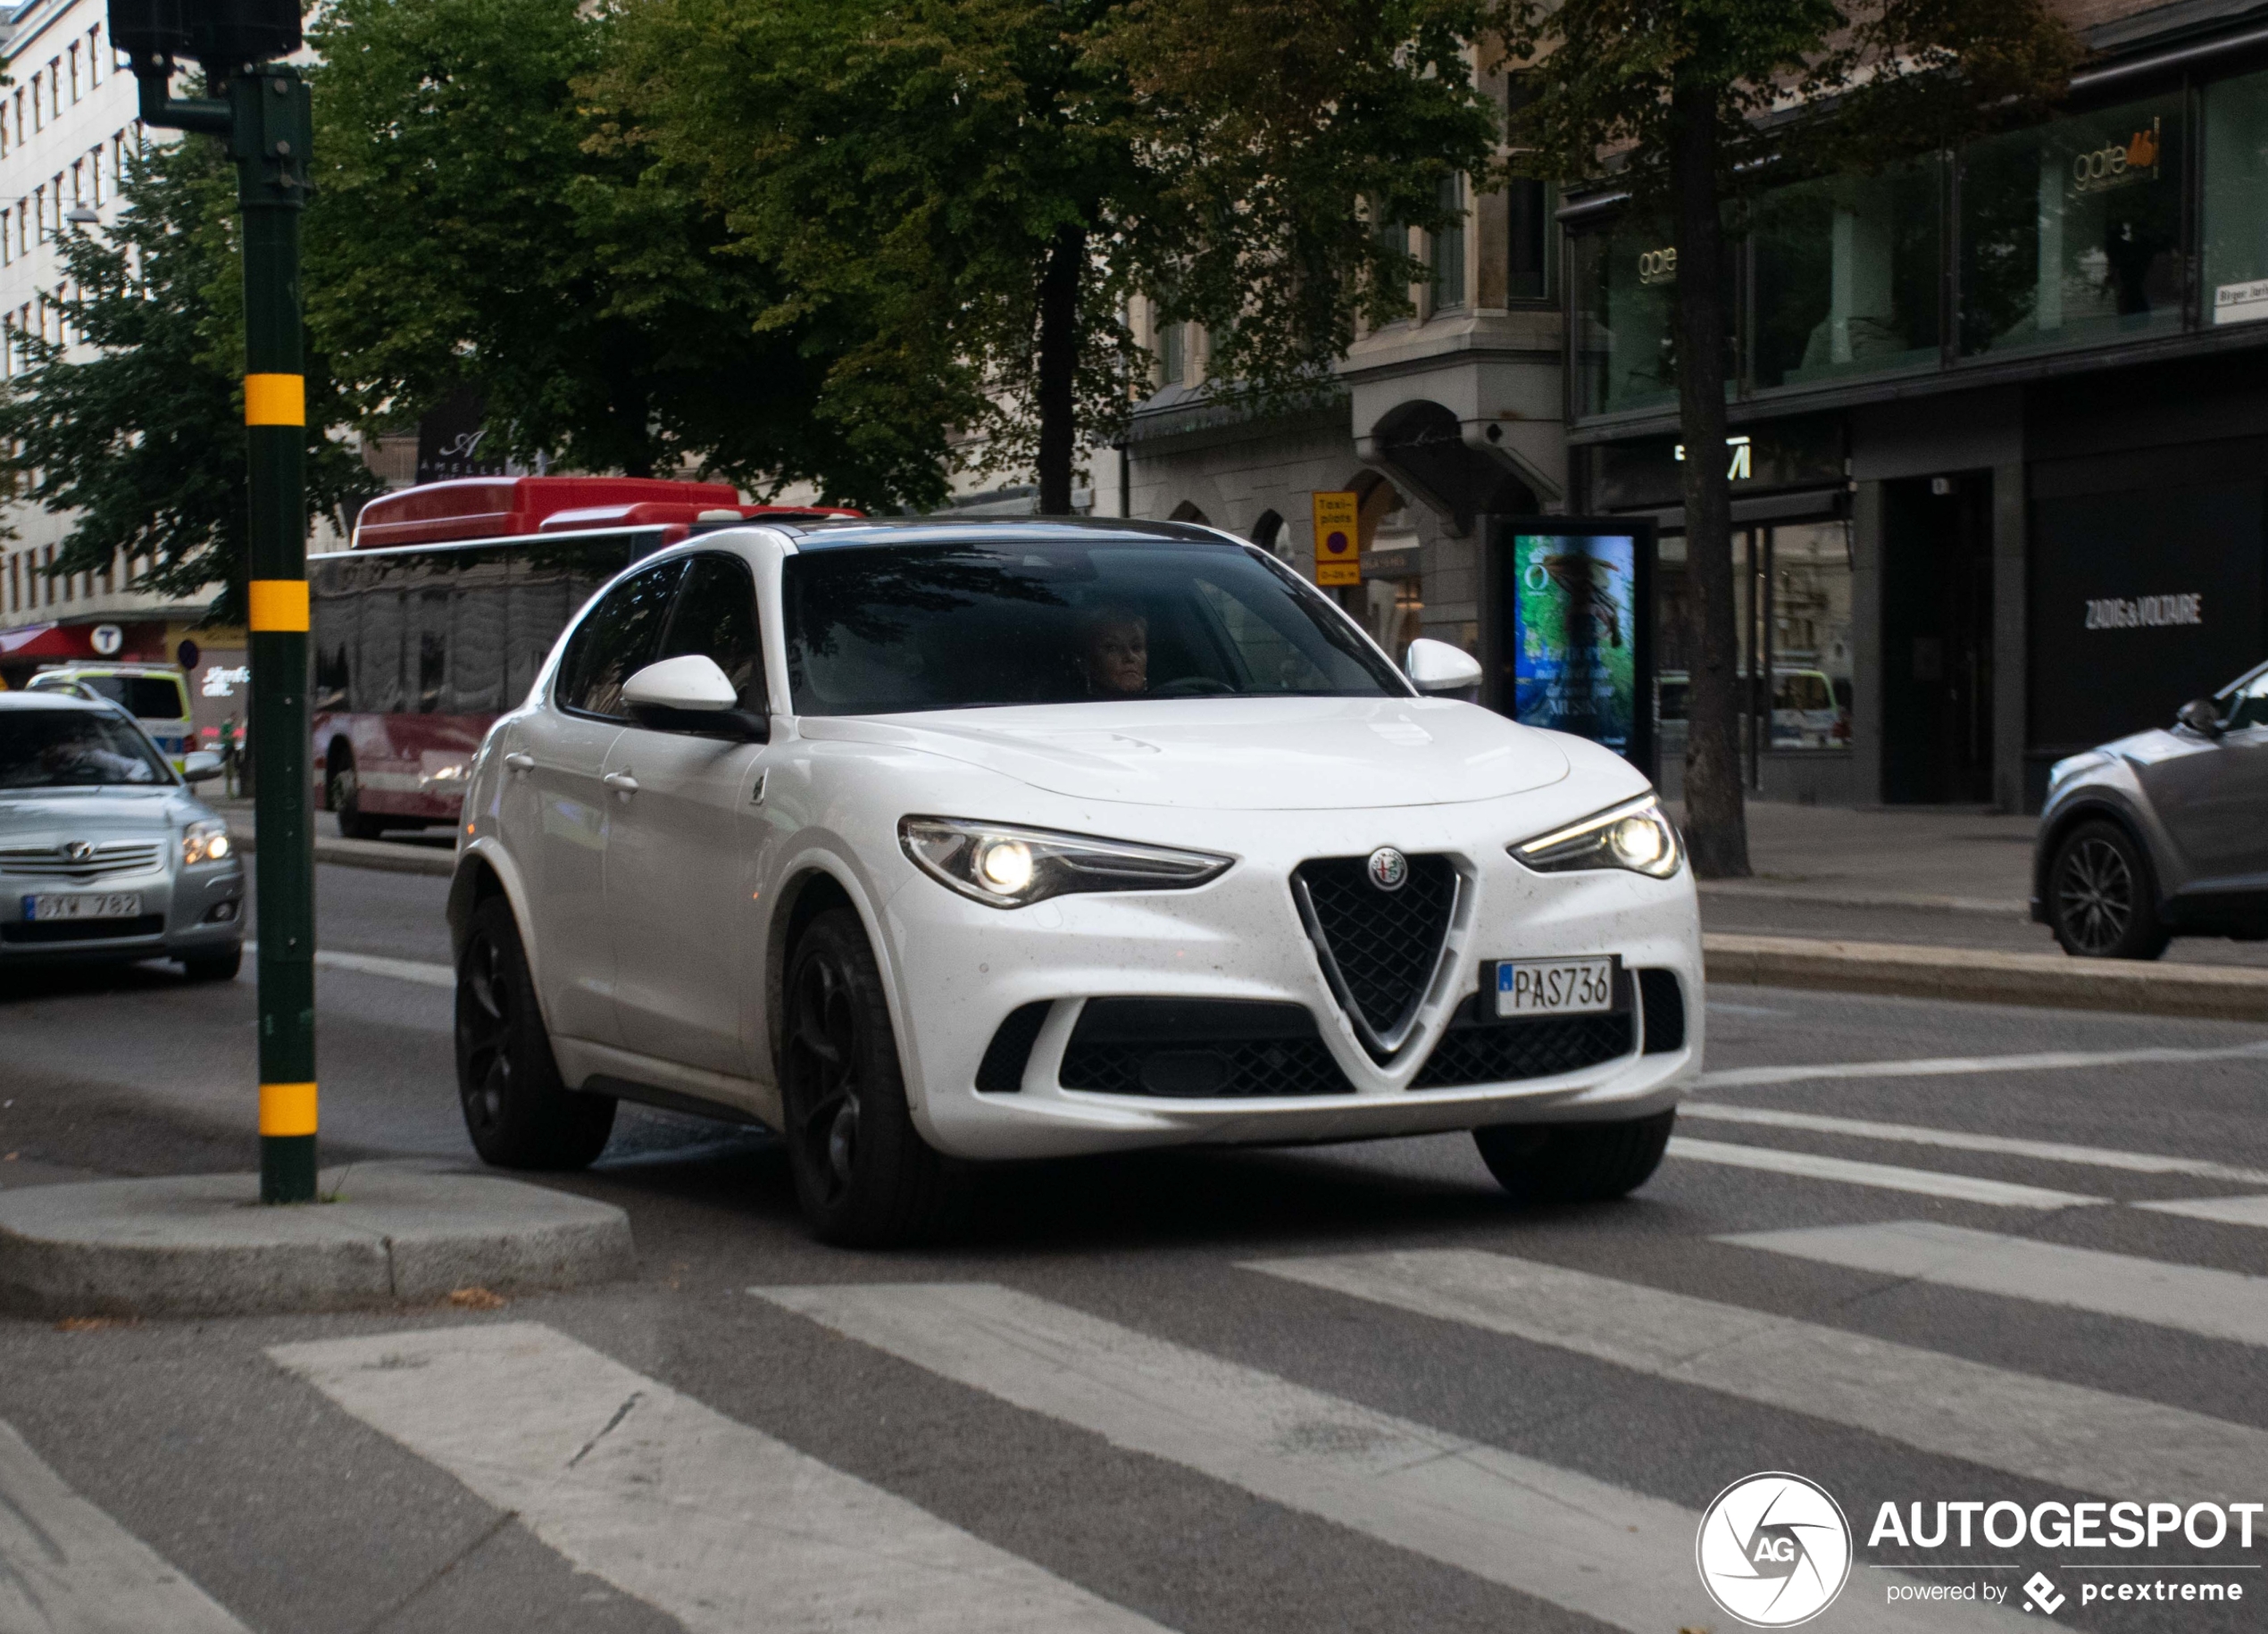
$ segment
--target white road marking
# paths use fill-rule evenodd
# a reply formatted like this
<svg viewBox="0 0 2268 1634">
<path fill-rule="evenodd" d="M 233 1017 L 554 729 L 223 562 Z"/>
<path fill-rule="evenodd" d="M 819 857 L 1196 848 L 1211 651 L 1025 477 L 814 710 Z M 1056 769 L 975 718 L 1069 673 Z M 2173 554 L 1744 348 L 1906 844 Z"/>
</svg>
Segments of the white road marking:
<svg viewBox="0 0 2268 1634">
<path fill-rule="evenodd" d="M 1779 1149 L 1677 1137 L 1669 1141 L 1668 1155 L 1672 1158 L 1751 1169 L 1839 1183 L 1856 1185 L 2005 1207 L 2053 1209 L 2107 1203 L 2107 1198 L 2004 1181 Z"/>
<path fill-rule="evenodd" d="M 2183 1492 L 2222 1502 L 2252 1498 L 2268 1463 L 2268 1431 L 2168 1406 L 2002 1369 L 1902 1344 L 1563 1268 L 1472 1250 L 1422 1250 L 1262 1261 L 1246 1268 L 1430 1317 L 1562 1348 L 1645 1374 L 1808 1415 L 2046 1484 L 2117 1496 L 2137 1491 Z"/>
<path fill-rule="evenodd" d="M 2268 1345 L 2268 1279 L 2009 1237 L 1926 1221 L 1905 1221 L 1867 1225 L 1815 1228 L 1719 1237 L 1720 1242 L 1946 1286 L 2063 1306 L 2252 1345 Z"/>
<path fill-rule="evenodd" d="M 318 949 L 313 958 L 317 967 L 388 977 L 421 985 L 454 990 L 456 976 L 451 965 L 433 962 L 415 961 L 338 950 Z M 256 961 L 257 944 L 248 940 L 243 946 L 247 963 Z M 250 980 L 257 972 L 247 969 L 238 979 Z"/>
<path fill-rule="evenodd" d="M 1003 1400 L 1510 1588 L 1644 1634 L 1718 1620 L 1691 1565 L 1697 1516 L 1681 1506 L 1381 1413 L 994 1284 L 837 1285 L 750 1290 L 846 1336 Z M 1862 1591 L 1844 1595 L 1836 1626 L 1864 1630 L 2007 1629 L 2014 1625 L 1964 1609 L 1888 1608 Z"/>
<path fill-rule="evenodd" d="M 8 1425 L 0 1422 L 0 1630 L 28 1634 L 246 1634 L 243 1624 L 150 1548 L 71 1488 Z"/>
<path fill-rule="evenodd" d="M 1704 1072 L 1697 1081 L 1701 1088 L 1751 1087 L 1819 1080 L 1947 1076 L 2037 1071 L 2062 1071 L 2135 1065 L 2177 1064 L 2268 1057 L 2268 1041 L 2246 1045 L 2205 1048 L 2155 1047 L 2108 1052 L 2058 1051 L 1991 1056 L 1963 1056 L 1728 1069 Z"/>
<path fill-rule="evenodd" d="M 2022 1157 L 2048 1162 L 2157 1174 L 2180 1174 L 2252 1185 L 2268 1185 L 2268 1171 L 2167 1155 L 2140 1153 L 1757 1107 L 1688 1101 L 1679 1106 L 1680 1119 L 1726 1121 Z"/>
<path fill-rule="evenodd" d="M 932 1634 L 1155 1633 L 1156 1625 L 948 1524 L 907 1501 L 835 1470 L 538 1323 L 448 1328 L 280 1346 L 269 1354 L 354 1415 L 452 1474 L 577 1565 L 676 1618 L 692 1634 L 870 1629 Z"/>
<path fill-rule="evenodd" d="M 2139 1202 L 2131 1205 L 2141 1209 L 2220 1223 L 2268 1228 L 2268 1196 L 2241 1196 L 2215 1198 Z"/>
</svg>

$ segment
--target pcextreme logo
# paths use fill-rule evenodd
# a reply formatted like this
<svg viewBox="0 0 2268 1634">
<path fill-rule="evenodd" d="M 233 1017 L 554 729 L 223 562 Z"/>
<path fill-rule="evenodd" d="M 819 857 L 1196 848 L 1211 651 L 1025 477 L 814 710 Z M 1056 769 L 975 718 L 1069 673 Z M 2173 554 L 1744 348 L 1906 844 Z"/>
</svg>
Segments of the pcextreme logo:
<svg viewBox="0 0 2268 1634">
<path fill-rule="evenodd" d="M 1751 1627 L 1778 1629 L 1809 1621 L 1833 1603 L 1848 1578 L 1852 1562 L 1851 1530 L 1839 1505 L 1825 1490 L 1805 1478 L 1784 1472 L 1762 1472 L 1738 1480 L 1720 1493 L 1705 1512 L 1697 1538 L 1697 1563 L 1704 1586 L 1722 1611 Z"/>
</svg>

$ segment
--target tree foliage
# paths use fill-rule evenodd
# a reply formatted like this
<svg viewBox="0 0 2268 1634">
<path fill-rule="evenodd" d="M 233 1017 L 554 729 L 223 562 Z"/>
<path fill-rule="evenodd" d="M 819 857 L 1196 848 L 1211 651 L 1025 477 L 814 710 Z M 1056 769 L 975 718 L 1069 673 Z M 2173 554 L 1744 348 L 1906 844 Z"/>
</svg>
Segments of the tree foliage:
<svg viewBox="0 0 2268 1634">
<path fill-rule="evenodd" d="M 1223 371 L 1260 396 L 1313 388 L 1314 371 L 1343 349 L 1358 310 L 1396 311 L 1415 267 L 1359 225 L 1366 196 L 1390 219 L 1434 220 L 1438 178 L 1486 161 L 1497 125 L 1491 105 L 1471 81 L 1461 38 L 1475 11 L 1452 0 L 646 0 L 617 19 L 619 50 L 588 83 L 593 100 L 620 111 L 624 141 L 688 176 L 727 220 L 736 246 L 776 269 L 789 295 L 766 322 L 808 322 L 865 338 L 832 360 L 818 412 L 850 428 L 888 416 L 954 424 L 976 463 L 1037 470 L 1043 511 L 1068 509 L 1076 446 L 1115 431 L 1149 363 L 1123 321 L 1129 296 L 1144 290 L 1215 329 Z"/>
<path fill-rule="evenodd" d="M 317 204 L 308 221 L 310 328 L 342 358 L 365 421 L 402 424 L 468 383 L 481 391 L 504 451 L 579 469 L 651 474 L 689 463 L 760 491 L 798 479 L 814 481 L 827 496 L 871 504 L 936 496 L 944 427 L 933 415 L 855 423 L 813 413 L 820 385 L 846 339 L 783 305 L 776 269 L 759 258 L 730 252 L 721 219 L 671 166 L 625 143 L 573 88 L 609 56 L 618 16 L 571 0 L 340 0 L 322 11 L 309 39 L 325 61 L 315 72 Z"/>
<path fill-rule="evenodd" d="M 1839 167 L 1877 168 L 2001 123 L 2036 117 L 2064 88 L 2078 46 L 2043 0 L 1496 0 L 1492 27 L 1524 80 L 1523 104 L 1510 129 L 1519 170 L 1565 182 L 1611 179 L 1631 194 L 1631 209 L 1666 217 L 1679 266 L 1673 324 L 1681 427 L 1687 448 L 1720 449 L 1726 432 L 1727 288 L 1720 277 L 1729 223 L 1736 231 L 1755 188 Z M 1697 871 L 1715 878 L 1748 873 L 1738 731 L 1742 703 L 1733 593 L 1728 470 L 1719 458 L 1688 458 L 1681 468 L 1695 624 L 1685 782 L 1688 838 Z"/>
<path fill-rule="evenodd" d="M 217 622 L 242 621 L 248 532 L 242 297 L 234 171 L 215 141 L 192 137 L 129 161 L 116 225 L 99 237 L 71 229 L 60 244 L 69 289 L 60 316 L 82 349 L 28 335 L 18 338 L 21 369 L 0 393 L 0 442 L 16 493 L 76 519 L 55 556 L 56 573 L 108 570 L 119 554 L 148 561 L 138 588 L 185 598 L 222 586 L 209 615 Z M 320 352 L 307 358 L 306 488 L 312 510 L 343 528 L 379 485 L 355 451 L 334 436 L 351 417 Z"/>
</svg>

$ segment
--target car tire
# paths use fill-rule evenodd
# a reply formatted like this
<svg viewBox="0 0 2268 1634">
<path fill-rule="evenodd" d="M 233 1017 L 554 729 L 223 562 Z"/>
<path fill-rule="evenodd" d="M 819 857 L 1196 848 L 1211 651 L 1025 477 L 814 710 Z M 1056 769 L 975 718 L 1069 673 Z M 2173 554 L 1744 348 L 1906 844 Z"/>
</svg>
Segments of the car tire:
<svg viewBox="0 0 2268 1634">
<path fill-rule="evenodd" d="M 386 827 L 381 819 L 359 811 L 359 785 L 351 752 L 341 746 L 331 751 L 326 761 L 325 794 L 326 805 L 335 814 L 339 836 L 348 839 L 374 840 L 382 838 Z"/>
<path fill-rule="evenodd" d="M 507 899 L 495 896 L 476 907 L 458 963 L 454 1028 L 459 1098 L 472 1146 L 483 1161 L 494 1166 L 529 1170 L 567 1170 L 586 1167 L 605 1148 L 614 1121 L 617 1103 L 613 1096 L 571 1090 L 563 1084 L 548 1040 L 515 920 Z"/>
<path fill-rule="evenodd" d="M 2172 938 L 2157 913 L 2155 876 L 2141 846 L 2119 823 L 2099 820 L 2081 823 L 2063 838 L 2049 866 L 2046 893 L 2051 930 L 2064 952 L 2074 957 L 2155 960 L 2164 953 Z"/>
<path fill-rule="evenodd" d="M 1474 1130 L 1473 1137 L 1483 1161 L 1505 1191 L 1522 1204 L 1561 1204 L 1611 1200 L 1625 1196 L 1648 1180 L 1661 1162 L 1675 1120 L 1674 1108 L 1643 1118 L 1613 1121 L 1494 1126 Z"/>
<path fill-rule="evenodd" d="M 234 980 L 241 969 L 242 947 L 240 944 L 223 952 L 187 956 L 180 961 L 186 979 L 194 982 L 221 982 Z"/>
<path fill-rule="evenodd" d="M 807 1222 L 820 1240 L 845 1246 L 881 1247 L 933 1239 L 955 1224 L 966 1195 L 966 1171 L 927 1145 L 913 1124 L 880 971 L 856 913 L 845 906 L 821 913 L 799 938 L 791 954 L 783 994 L 780 1075 L 786 1139 L 797 1200 Z"/>
</svg>

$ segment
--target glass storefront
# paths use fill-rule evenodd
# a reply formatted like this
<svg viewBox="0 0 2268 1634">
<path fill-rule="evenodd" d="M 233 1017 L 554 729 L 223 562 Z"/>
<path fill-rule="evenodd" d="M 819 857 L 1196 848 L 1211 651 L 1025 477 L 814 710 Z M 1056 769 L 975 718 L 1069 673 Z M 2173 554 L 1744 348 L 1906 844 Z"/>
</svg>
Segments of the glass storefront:
<svg viewBox="0 0 2268 1634">
<path fill-rule="evenodd" d="M 2258 73 L 2213 84 L 2203 94 L 2203 321 L 2217 325 L 2268 319 L 2268 73 Z"/>
<path fill-rule="evenodd" d="M 1754 318 L 1753 384 L 1759 388 L 1810 383 L 1849 375 L 1934 365 L 1939 362 L 1942 166 L 1933 162 L 1882 176 L 1831 178 L 1775 190 L 1760 202 L 1754 222 Z"/>
<path fill-rule="evenodd" d="M 1572 241 L 1573 326 L 1579 413 L 1598 414 L 1672 403 L 1676 393 L 1672 312 L 1678 268 L 1667 226 L 1652 221 L 1625 221 L 1611 232 L 1588 234 Z"/>
<path fill-rule="evenodd" d="M 1964 152 L 1960 167 L 1959 344 L 1964 354 L 2128 339 L 2180 328 L 2184 99 L 2169 95 L 1989 139 Z"/>
</svg>

